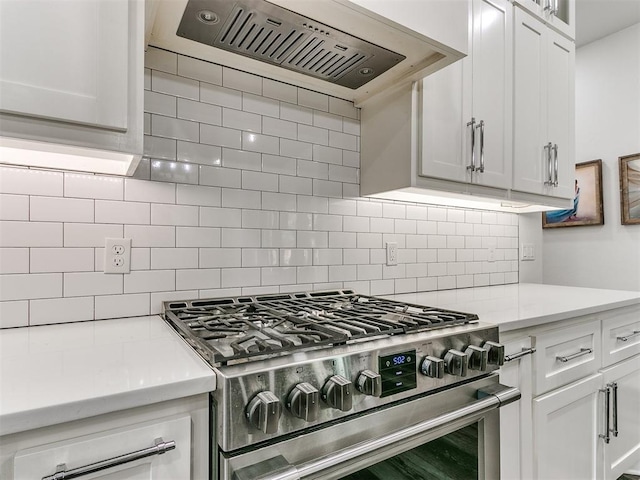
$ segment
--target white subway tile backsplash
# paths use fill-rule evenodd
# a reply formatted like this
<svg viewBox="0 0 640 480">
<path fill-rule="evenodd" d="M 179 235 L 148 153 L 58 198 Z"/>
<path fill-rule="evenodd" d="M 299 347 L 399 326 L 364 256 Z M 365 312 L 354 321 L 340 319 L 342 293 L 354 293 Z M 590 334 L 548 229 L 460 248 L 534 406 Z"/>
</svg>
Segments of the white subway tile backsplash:
<svg viewBox="0 0 640 480">
<path fill-rule="evenodd" d="M 242 148 L 242 132 L 239 130 L 204 124 L 200 124 L 200 142 L 206 144 L 237 149 Z"/>
<path fill-rule="evenodd" d="M 178 55 L 177 64 L 177 74 L 181 76 L 213 84 L 220 85 L 222 84 L 222 67 L 212 63 L 181 55 Z"/>
<path fill-rule="evenodd" d="M 178 204 L 193 205 L 219 207 L 221 204 L 221 188 L 216 187 L 189 185 L 181 185 L 177 185 L 176 199 Z"/>
<path fill-rule="evenodd" d="M 145 67 L 149 69 L 157 70 L 177 75 L 178 55 L 175 53 L 149 46 L 145 52 Z"/>
<path fill-rule="evenodd" d="M 217 105 L 220 107 L 227 107 L 239 110 L 242 108 L 242 94 L 239 90 L 234 90 L 220 86 L 207 83 L 202 83 L 200 87 L 200 101 L 211 104 Z"/>
<path fill-rule="evenodd" d="M 142 316 L 150 314 L 150 297 L 148 293 L 136 294 L 95 296 L 95 319 L 105 319 L 121 317 Z"/>
<path fill-rule="evenodd" d="M 0 248 L 0 274 L 6 274 L 29 273 L 29 262 L 30 248 Z"/>
<path fill-rule="evenodd" d="M 0 247 L 61 247 L 63 244 L 63 223 L 41 222 L 13 221 L 0 221 Z"/>
<path fill-rule="evenodd" d="M 199 82 L 191 79 L 155 70 L 152 70 L 151 78 L 152 84 L 152 91 L 166 94 L 178 97 L 190 98 L 195 100 L 199 100 Z"/>
<path fill-rule="evenodd" d="M 268 117 L 272 117 L 276 118 L 279 117 L 280 110 L 279 101 L 262 96 L 249 93 L 243 93 L 242 109 L 246 112 L 250 112 Z"/>
<path fill-rule="evenodd" d="M 7 301 L 46 298 L 56 298 L 62 296 L 62 273 L 47 273 L 45 274 L 16 274 L 0 275 L 0 301 Z"/>
<path fill-rule="evenodd" d="M 262 77 L 241 71 L 225 67 L 223 67 L 223 85 L 226 87 L 251 93 L 258 95 L 262 95 Z"/>
<path fill-rule="evenodd" d="M 171 226 L 153 226 L 131 225 L 124 225 L 124 238 L 132 238 L 132 248 L 151 247 L 175 247 L 176 239 L 175 227 Z M 119 237 L 116 235 L 111 235 L 111 237 Z M 104 247 L 104 238 L 102 244 Z"/>
<path fill-rule="evenodd" d="M 195 206 L 159 204 L 151 204 L 151 224 L 156 225 L 194 226 L 197 226 L 199 222 L 199 207 Z"/>
<path fill-rule="evenodd" d="M 160 313 L 163 300 L 230 295 L 288 292 L 316 289 L 349 288 L 372 295 L 518 282 L 518 221 L 516 215 L 376 200 L 359 197 L 360 112 L 351 102 L 150 47 L 145 72 L 145 157 L 131 179 L 0 166 L 0 327 Z M 104 275 L 104 238 L 132 238 L 131 274 Z M 398 266 L 386 266 L 386 242 L 398 243 Z M 487 262 L 488 246 L 496 248 L 496 262 Z"/>
<path fill-rule="evenodd" d="M 133 293 L 152 292 L 170 291 L 175 290 L 175 270 L 149 270 L 147 271 L 133 271 L 129 274 L 124 276 L 124 293 L 127 294 Z"/>
<path fill-rule="evenodd" d="M 0 194 L 0 220 L 29 220 L 29 196 L 24 195 Z"/>
<path fill-rule="evenodd" d="M 297 87 L 273 80 L 267 78 L 263 78 L 263 96 L 294 104 L 297 104 Z"/>
<path fill-rule="evenodd" d="M 221 107 L 205 103 L 195 101 L 187 99 L 179 98 L 177 101 L 177 118 L 214 125 L 222 125 L 222 113 L 223 109 Z"/>
<path fill-rule="evenodd" d="M 88 297 L 64 298 L 33 300 L 30 301 L 30 325 L 38 325 L 62 323 L 81 321 L 94 318 L 94 296 Z"/>
<path fill-rule="evenodd" d="M 95 221 L 101 223 L 110 224 L 108 223 L 119 224 L 150 224 L 150 204 L 146 203 L 102 200 L 95 201 Z"/>
<path fill-rule="evenodd" d="M 211 269 L 203 268 L 198 269 L 178 270 L 176 272 L 176 290 L 193 290 L 213 288 L 219 288 L 221 283 L 220 280 L 220 269 L 216 268 Z M 175 298 L 185 300 L 187 297 L 183 295 Z"/>
<path fill-rule="evenodd" d="M 199 258 L 199 267 L 204 268 L 242 267 L 242 249 L 238 248 L 201 248 Z"/>
<path fill-rule="evenodd" d="M 63 173 L 53 171 L 21 168 L 7 167 L 0 166 L 0 193 L 14 194 L 52 196 L 63 196 Z"/>
<path fill-rule="evenodd" d="M 94 271 L 94 248 L 30 248 L 30 273 L 61 272 L 81 272 Z"/>
<path fill-rule="evenodd" d="M 0 302 L 0 328 L 11 328 L 28 326 L 29 322 L 29 301 L 6 301 L 4 302 Z"/>
<path fill-rule="evenodd" d="M 242 210 L 242 228 L 256 228 L 277 229 L 279 226 L 279 216 L 278 212 L 272 212 L 260 210 Z"/>
</svg>

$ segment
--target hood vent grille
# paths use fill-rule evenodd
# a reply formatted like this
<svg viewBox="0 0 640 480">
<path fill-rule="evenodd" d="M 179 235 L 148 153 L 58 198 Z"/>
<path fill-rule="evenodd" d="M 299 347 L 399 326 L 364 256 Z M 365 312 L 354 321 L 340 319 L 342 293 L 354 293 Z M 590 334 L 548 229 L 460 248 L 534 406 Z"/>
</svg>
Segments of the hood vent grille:
<svg viewBox="0 0 640 480">
<path fill-rule="evenodd" d="M 240 2 L 225 0 L 189 0 L 177 32 L 179 36 L 301 73 L 353 89 L 358 88 L 402 61 L 405 57 L 268 2 L 264 0 L 244 0 Z"/>
</svg>

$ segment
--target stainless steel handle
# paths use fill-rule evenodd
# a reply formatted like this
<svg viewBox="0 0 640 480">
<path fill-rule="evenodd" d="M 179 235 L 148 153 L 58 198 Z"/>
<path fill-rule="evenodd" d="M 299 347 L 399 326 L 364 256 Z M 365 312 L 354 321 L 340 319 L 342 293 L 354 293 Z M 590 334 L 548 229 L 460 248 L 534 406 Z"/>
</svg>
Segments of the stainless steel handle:
<svg viewBox="0 0 640 480">
<path fill-rule="evenodd" d="M 480 128 L 480 166 L 477 170 L 481 173 L 485 172 L 484 171 L 485 166 L 484 157 L 484 120 L 481 120 L 479 124 L 476 128 Z"/>
<path fill-rule="evenodd" d="M 162 438 L 157 438 L 154 442 L 154 446 L 115 457 L 97 462 L 70 470 L 66 470 L 66 464 L 61 464 L 56 466 L 56 473 L 43 477 L 42 480 L 69 480 L 131 462 L 147 457 L 155 455 L 159 455 L 176 448 L 175 441 L 170 441 L 164 442 Z"/>
<path fill-rule="evenodd" d="M 558 162 L 558 145 L 554 144 L 553 148 L 554 154 L 554 162 L 553 160 L 554 168 L 554 175 L 553 186 L 556 187 L 558 186 L 559 167 Z"/>
<path fill-rule="evenodd" d="M 522 351 L 511 355 L 506 355 L 504 358 L 505 362 L 509 362 L 517 359 L 527 355 L 530 355 L 536 352 L 536 348 L 532 348 L 524 349 L 523 347 Z"/>
<path fill-rule="evenodd" d="M 555 358 L 559 361 L 563 362 L 567 362 L 576 358 L 586 355 L 590 354 L 594 351 L 590 348 L 581 348 L 579 352 L 566 356 L 558 356 Z"/>
<path fill-rule="evenodd" d="M 617 420 L 618 414 L 618 386 L 616 382 L 609 384 L 612 390 L 613 411 L 612 418 L 613 427 L 612 432 L 614 437 L 618 437 L 618 418 Z"/>
<path fill-rule="evenodd" d="M 496 385 L 503 388 L 497 391 L 487 392 L 487 396 L 483 397 L 469 405 L 452 412 L 447 413 L 397 432 L 392 433 L 376 439 L 360 443 L 348 448 L 322 457 L 316 460 L 302 464 L 297 467 L 298 473 L 301 478 L 323 471 L 334 466 L 351 460 L 379 449 L 385 448 L 392 444 L 437 428 L 449 423 L 485 413 L 518 400 L 522 396 L 517 388 Z M 266 477 L 265 480 L 274 480 L 278 477 Z"/>
<path fill-rule="evenodd" d="M 550 141 L 549 143 L 544 146 L 544 151 L 546 152 L 547 170 L 547 179 L 544 183 L 544 185 L 553 186 L 553 169 L 551 157 L 551 153 L 552 145 Z"/>
<path fill-rule="evenodd" d="M 605 394 L 605 434 L 599 434 L 599 438 L 603 438 L 606 444 L 610 443 L 610 423 L 609 419 L 610 413 L 610 387 L 608 386 L 604 389 L 600 389 L 600 393 L 601 392 Z"/>
<path fill-rule="evenodd" d="M 467 123 L 467 127 L 471 127 L 471 163 L 465 168 L 473 173 L 476 170 L 475 157 L 475 119 L 476 118 L 472 117 L 471 121 Z"/>
<path fill-rule="evenodd" d="M 545 12 L 546 10 L 551 15 L 557 15 L 558 9 L 558 2 L 553 0 L 547 0 L 547 4 L 544 8 Z"/>
<path fill-rule="evenodd" d="M 617 340 L 624 342 L 628 341 L 629 339 L 634 337 L 640 335 L 640 330 L 634 330 L 633 333 L 625 336 L 619 336 L 618 335 Z"/>
</svg>

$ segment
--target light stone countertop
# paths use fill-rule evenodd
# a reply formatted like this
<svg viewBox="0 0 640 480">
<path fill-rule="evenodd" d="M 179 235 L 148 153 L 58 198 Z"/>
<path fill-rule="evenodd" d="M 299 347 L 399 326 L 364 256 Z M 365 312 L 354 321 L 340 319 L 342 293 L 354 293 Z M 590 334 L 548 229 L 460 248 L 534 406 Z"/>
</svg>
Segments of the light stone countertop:
<svg viewBox="0 0 640 480">
<path fill-rule="evenodd" d="M 0 436 L 111 412 L 212 391 L 216 386 L 215 372 L 158 315 L 0 330 Z"/>
<path fill-rule="evenodd" d="M 477 314 L 482 322 L 497 324 L 502 332 L 532 327 L 575 317 L 640 303 L 640 291 L 623 291 L 575 287 L 524 283 L 505 285 L 429 292 L 389 295 L 383 297 L 411 303 Z"/>
</svg>

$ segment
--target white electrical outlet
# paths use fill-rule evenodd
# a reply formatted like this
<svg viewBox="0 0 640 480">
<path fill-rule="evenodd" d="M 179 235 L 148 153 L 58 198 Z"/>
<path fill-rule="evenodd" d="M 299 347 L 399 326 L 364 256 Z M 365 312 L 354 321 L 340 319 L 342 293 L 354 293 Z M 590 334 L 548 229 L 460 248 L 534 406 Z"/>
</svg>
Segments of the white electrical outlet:
<svg viewBox="0 0 640 480">
<path fill-rule="evenodd" d="M 131 238 L 105 238 L 104 273 L 130 273 L 131 242 Z"/>
<path fill-rule="evenodd" d="M 393 242 L 386 242 L 386 265 L 389 266 L 398 265 L 397 247 L 397 243 Z"/>
<path fill-rule="evenodd" d="M 488 250 L 488 259 L 487 257 L 488 262 L 495 262 L 496 260 L 496 248 L 494 247 L 489 247 Z"/>
</svg>

